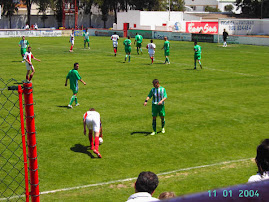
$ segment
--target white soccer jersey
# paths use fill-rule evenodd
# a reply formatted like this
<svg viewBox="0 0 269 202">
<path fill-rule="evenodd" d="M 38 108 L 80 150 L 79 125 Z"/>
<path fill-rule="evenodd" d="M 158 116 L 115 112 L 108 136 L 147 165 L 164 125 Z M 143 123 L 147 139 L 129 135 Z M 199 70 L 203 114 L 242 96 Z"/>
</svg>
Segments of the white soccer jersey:
<svg viewBox="0 0 269 202">
<path fill-rule="evenodd" d="M 147 45 L 148 51 L 148 53 L 151 55 L 153 55 L 155 52 L 156 45 L 154 43 L 150 43 Z"/>
<path fill-rule="evenodd" d="M 113 47 L 117 47 L 118 45 L 119 35 L 117 35 L 115 34 L 111 36 L 111 40 L 113 41 Z"/>
<path fill-rule="evenodd" d="M 75 38 L 73 33 L 71 33 L 70 36 L 70 42 L 73 46 Z"/>
<path fill-rule="evenodd" d="M 94 132 L 99 132 L 100 130 L 100 114 L 98 112 L 94 111 L 88 111 L 84 114 L 83 119 L 86 120 L 86 124 L 88 128 L 89 129 L 93 129 Z"/>
<path fill-rule="evenodd" d="M 24 60 L 26 60 L 27 59 L 31 64 L 31 59 L 34 58 L 33 54 L 30 52 L 26 52 L 24 56 Z M 29 65 L 29 63 L 28 62 L 24 63 L 26 64 L 26 69 L 29 70 L 33 70 L 34 69 L 33 65 Z"/>
</svg>

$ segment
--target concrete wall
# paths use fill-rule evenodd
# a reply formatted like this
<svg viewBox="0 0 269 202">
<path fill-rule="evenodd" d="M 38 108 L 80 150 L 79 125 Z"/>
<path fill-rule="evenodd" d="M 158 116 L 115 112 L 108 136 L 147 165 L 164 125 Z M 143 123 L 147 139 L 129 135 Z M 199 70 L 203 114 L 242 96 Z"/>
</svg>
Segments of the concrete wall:
<svg viewBox="0 0 269 202">
<path fill-rule="evenodd" d="M 47 20 L 46 18 L 45 25 L 41 19 L 41 16 L 33 15 L 31 17 L 31 24 L 33 24 L 37 23 L 39 28 L 49 28 L 53 27 L 58 28 L 58 24 L 56 18 L 53 16 L 48 16 Z M 11 29 L 20 29 L 24 27 L 26 25 L 27 17 L 26 15 L 16 15 L 12 17 L 12 24 Z M 97 28 L 103 28 L 103 24 L 104 24 L 101 18 L 101 15 L 95 15 L 95 14 L 91 16 L 91 21 L 92 27 Z M 89 27 L 90 25 L 90 20 L 89 15 L 78 15 L 78 25 L 80 28 L 83 24 L 84 27 Z M 2 18 L 0 21 L 0 29 L 9 29 L 9 18 L 2 16 Z M 74 15 L 69 15 L 71 16 L 66 16 L 66 28 L 73 28 L 74 26 Z M 106 28 L 111 28 L 113 25 L 114 20 L 114 16 L 108 16 L 108 20 L 106 23 Z"/>
<path fill-rule="evenodd" d="M 118 12 L 117 15 L 117 29 L 119 30 L 123 30 L 123 23 L 129 23 L 129 28 L 134 28 L 134 24 L 136 24 L 136 27 L 139 27 L 141 26 L 140 21 L 140 11 L 134 10 L 130 10 L 127 12 Z M 141 28 L 137 28 L 139 29 Z"/>
</svg>

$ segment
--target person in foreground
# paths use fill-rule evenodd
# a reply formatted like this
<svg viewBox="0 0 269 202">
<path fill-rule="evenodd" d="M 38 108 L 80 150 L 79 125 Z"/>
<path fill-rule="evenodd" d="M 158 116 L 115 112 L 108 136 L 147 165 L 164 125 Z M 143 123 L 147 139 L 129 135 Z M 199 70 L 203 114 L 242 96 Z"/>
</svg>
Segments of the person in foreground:
<svg viewBox="0 0 269 202">
<path fill-rule="evenodd" d="M 91 149 L 96 155 L 97 153 L 98 158 L 102 158 L 102 157 L 99 151 L 99 137 L 101 128 L 100 119 L 100 115 L 94 108 L 90 108 L 89 111 L 86 112 L 83 117 L 84 133 L 85 136 L 86 134 L 86 125 L 89 130 L 89 138 Z M 93 136 L 93 130 L 94 132 L 94 139 Z"/>
<path fill-rule="evenodd" d="M 128 198 L 127 202 L 142 202 L 159 201 L 159 199 L 152 197 L 152 196 L 156 189 L 159 183 L 158 176 L 154 173 L 149 171 L 147 172 L 141 172 L 138 177 L 136 181 L 134 186 L 135 190 L 135 194 L 133 194 Z"/>
<path fill-rule="evenodd" d="M 269 139 L 266 139 L 262 141 L 262 142 L 257 148 L 257 154 L 255 159 L 258 169 L 258 170 L 257 174 L 252 176 L 248 179 L 248 183 L 257 182 L 265 180 L 269 180 Z"/>
<path fill-rule="evenodd" d="M 157 79 L 155 79 L 152 81 L 154 88 L 151 89 L 144 103 L 144 106 L 146 106 L 149 99 L 152 97 L 152 115 L 153 119 L 152 122 L 153 132 L 150 134 L 153 135 L 157 134 L 156 127 L 156 117 L 159 115 L 161 117 L 162 131 L 160 132 L 165 133 L 165 128 L 164 130 L 165 122 L 165 111 L 164 102 L 167 98 L 167 94 L 165 88 L 164 89 L 161 85 L 160 87 L 159 80 Z"/>
</svg>

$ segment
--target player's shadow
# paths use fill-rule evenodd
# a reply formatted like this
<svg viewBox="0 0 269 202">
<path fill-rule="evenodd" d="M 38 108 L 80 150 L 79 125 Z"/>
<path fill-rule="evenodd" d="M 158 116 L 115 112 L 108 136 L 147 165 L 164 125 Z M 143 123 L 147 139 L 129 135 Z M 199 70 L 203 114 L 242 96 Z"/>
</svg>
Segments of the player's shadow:
<svg viewBox="0 0 269 202">
<path fill-rule="evenodd" d="M 86 146 L 79 144 L 75 144 L 74 146 L 69 149 L 74 152 L 84 153 L 91 157 L 92 158 L 96 158 L 87 150 L 91 147 L 87 146 Z"/>
<path fill-rule="evenodd" d="M 131 135 L 138 134 L 146 134 L 143 136 L 147 136 L 151 134 L 153 132 L 141 131 L 135 131 L 131 133 Z M 158 133 L 162 132 L 160 131 L 156 132 Z"/>
<path fill-rule="evenodd" d="M 23 63 L 20 61 L 12 61 L 10 62 L 17 63 Z"/>
<path fill-rule="evenodd" d="M 58 106 L 56 107 L 63 108 L 68 108 L 68 106 L 64 105 L 66 106 Z"/>
<path fill-rule="evenodd" d="M 198 70 L 193 68 L 189 68 L 187 69 L 183 69 L 186 70 Z"/>
</svg>

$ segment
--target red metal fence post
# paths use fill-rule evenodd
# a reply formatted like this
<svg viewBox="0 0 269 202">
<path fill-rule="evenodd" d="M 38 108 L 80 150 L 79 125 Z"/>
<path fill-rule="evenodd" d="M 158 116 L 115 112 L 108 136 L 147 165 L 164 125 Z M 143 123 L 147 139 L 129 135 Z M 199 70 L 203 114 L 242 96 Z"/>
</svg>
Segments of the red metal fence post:
<svg viewBox="0 0 269 202">
<path fill-rule="evenodd" d="M 34 115 L 33 91 L 32 87 L 32 83 L 24 83 L 23 85 L 24 87 L 24 91 L 23 89 L 24 95 L 25 106 L 26 116 L 26 121 L 28 149 L 29 168 L 30 174 L 30 180 L 31 190 L 30 194 L 31 196 L 32 202 L 38 202 L 40 201 L 39 192 L 39 188 L 38 169 L 37 156 L 36 137 Z"/>
<path fill-rule="evenodd" d="M 22 140 L 23 155 L 24 161 L 25 180 L 25 188 L 26 202 L 29 202 L 29 192 L 28 179 L 28 175 L 27 158 L 26 149 L 25 134 L 24 121 L 23 110 L 23 106 L 22 95 L 23 91 L 21 87 L 21 85 L 19 85 L 18 88 L 19 99 L 20 115 L 21 126 Z"/>
</svg>

